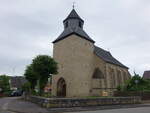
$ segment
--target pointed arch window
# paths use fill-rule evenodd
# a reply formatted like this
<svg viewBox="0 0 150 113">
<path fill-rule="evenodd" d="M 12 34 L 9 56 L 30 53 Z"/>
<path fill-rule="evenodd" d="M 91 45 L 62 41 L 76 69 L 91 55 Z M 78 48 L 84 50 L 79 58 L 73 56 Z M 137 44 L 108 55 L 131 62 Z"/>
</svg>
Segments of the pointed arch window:
<svg viewBox="0 0 150 113">
<path fill-rule="evenodd" d="M 92 78 L 95 79 L 100 79 L 104 78 L 104 76 L 102 72 L 99 68 L 96 68 L 94 71 Z"/>
</svg>

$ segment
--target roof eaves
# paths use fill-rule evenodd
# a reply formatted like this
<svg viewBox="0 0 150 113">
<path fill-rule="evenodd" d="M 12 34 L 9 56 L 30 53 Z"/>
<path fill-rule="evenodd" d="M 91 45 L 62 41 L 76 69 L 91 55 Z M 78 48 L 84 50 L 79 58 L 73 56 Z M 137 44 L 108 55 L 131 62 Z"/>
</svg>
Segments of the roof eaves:
<svg viewBox="0 0 150 113">
<path fill-rule="evenodd" d="M 70 33 L 67 35 L 53 41 L 52 43 L 55 43 L 66 38 L 67 37 L 74 34 L 80 37 L 93 43 L 95 43 L 95 41 L 88 39 L 88 38 L 81 35 L 75 32 L 71 32 L 73 33 Z"/>
<path fill-rule="evenodd" d="M 130 69 L 126 66 L 120 65 L 112 62 L 106 61 L 107 63 L 119 66 L 120 67 L 124 67 L 122 68 Z"/>
</svg>

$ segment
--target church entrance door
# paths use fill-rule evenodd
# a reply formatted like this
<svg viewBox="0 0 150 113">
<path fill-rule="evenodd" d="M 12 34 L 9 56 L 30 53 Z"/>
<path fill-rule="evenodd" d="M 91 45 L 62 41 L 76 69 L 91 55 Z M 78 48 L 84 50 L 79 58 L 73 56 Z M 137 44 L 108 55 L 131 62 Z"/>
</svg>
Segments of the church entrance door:
<svg viewBox="0 0 150 113">
<path fill-rule="evenodd" d="M 66 95 L 66 83 L 64 79 L 62 78 L 60 78 L 57 83 L 57 96 L 60 97 L 65 97 Z"/>
</svg>

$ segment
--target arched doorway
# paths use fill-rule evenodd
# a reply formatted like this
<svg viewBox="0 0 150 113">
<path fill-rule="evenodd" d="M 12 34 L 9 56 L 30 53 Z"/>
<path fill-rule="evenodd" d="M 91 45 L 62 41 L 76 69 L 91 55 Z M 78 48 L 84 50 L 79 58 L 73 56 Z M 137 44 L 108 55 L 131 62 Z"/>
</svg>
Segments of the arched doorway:
<svg viewBox="0 0 150 113">
<path fill-rule="evenodd" d="M 60 97 L 65 97 L 66 95 L 66 83 L 64 79 L 62 78 L 60 78 L 57 83 L 57 96 Z"/>
</svg>

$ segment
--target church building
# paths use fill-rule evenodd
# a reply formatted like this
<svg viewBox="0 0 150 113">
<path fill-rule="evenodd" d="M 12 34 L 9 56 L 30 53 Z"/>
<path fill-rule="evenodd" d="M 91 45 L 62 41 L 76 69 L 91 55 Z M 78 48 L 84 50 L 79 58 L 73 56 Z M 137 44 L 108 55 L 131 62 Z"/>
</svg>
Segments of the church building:
<svg viewBox="0 0 150 113">
<path fill-rule="evenodd" d="M 83 30 L 84 21 L 77 13 L 74 9 L 73 9 L 66 19 L 63 22 L 64 26 L 64 30 L 57 39 L 53 41 L 53 57 L 56 61 L 58 64 L 58 74 L 52 76 L 52 95 L 54 96 L 65 97 L 75 97 L 96 96 L 103 96 L 104 92 L 108 94 L 109 95 L 113 95 L 113 91 L 115 91 L 117 87 L 117 86 L 122 85 L 130 78 L 130 75 L 128 71 L 128 68 L 112 56 L 110 52 L 103 49 L 99 47 L 94 44 L 96 42 Z"/>
</svg>

